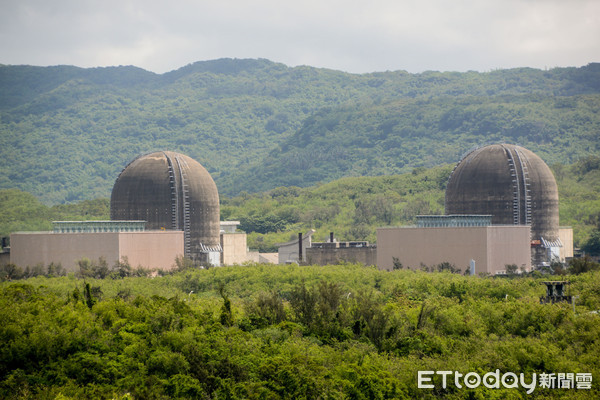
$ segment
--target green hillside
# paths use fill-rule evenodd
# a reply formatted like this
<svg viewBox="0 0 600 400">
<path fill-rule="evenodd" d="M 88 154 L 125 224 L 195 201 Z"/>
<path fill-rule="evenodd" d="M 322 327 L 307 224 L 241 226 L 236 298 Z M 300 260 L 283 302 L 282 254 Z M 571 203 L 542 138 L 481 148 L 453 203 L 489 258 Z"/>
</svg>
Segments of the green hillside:
<svg viewBox="0 0 600 400">
<path fill-rule="evenodd" d="M 599 154 L 600 64 L 543 71 L 528 68 L 477 73 L 427 72 L 415 75 L 400 71 L 357 75 L 305 66 L 292 68 L 265 60 L 240 60 L 225 59 L 191 64 L 160 76 L 131 66 L 87 69 L 68 66 L 42 67 L 0 65 L 0 189 L 21 189 L 34 195 L 47 205 L 107 197 L 120 170 L 137 155 L 159 149 L 177 150 L 198 160 L 213 174 L 221 193 L 234 196 L 243 191 L 258 192 L 281 186 L 308 186 L 346 176 L 394 174 L 410 171 L 416 167 L 454 163 L 470 147 L 496 141 L 518 142 L 542 156 L 548 162 L 570 163 L 588 155 Z"/>
<path fill-rule="evenodd" d="M 584 156 L 600 154 L 600 95 L 588 95 L 564 97 L 536 95 L 508 95 L 489 97 L 440 97 L 425 101 L 402 99 L 380 104 L 369 103 L 321 110 L 306 120 L 298 131 L 271 153 L 269 158 L 259 161 L 256 166 L 247 171 L 240 171 L 232 179 L 236 186 L 247 186 L 265 190 L 275 185 L 289 185 L 308 186 L 346 176 L 385 175 L 409 171 L 416 167 L 430 167 L 446 163 L 456 163 L 466 150 L 486 144 L 499 143 L 516 143 L 532 150 L 548 163 L 571 163 Z"/>
</svg>

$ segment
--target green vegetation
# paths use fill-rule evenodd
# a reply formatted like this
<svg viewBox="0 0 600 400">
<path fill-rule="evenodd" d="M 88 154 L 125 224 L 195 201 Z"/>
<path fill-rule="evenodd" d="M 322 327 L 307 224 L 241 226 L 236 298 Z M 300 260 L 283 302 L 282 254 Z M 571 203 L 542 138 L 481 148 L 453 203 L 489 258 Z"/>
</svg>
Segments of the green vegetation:
<svg viewBox="0 0 600 400">
<path fill-rule="evenodd" d="M 254 167 L 241 171 L 232 178 L 237 186 L 266 190 L 276 185 L 308 186 L 346 176 L 387 175 L 410 171 L 415 168 L 436 166 L 446 163 L 456 163 L 467 150 L 484 144 L 499 143 L 515 143 L 532 150 L 548 163 L 570 163 L 589 155 L 598 155 L 600 151 L 600 95 L 573 96 L 566 99 L 552 96 L 528 95 L 512 96 L 506 95 L 491 97 L 443 97 L 426 100 L 391 100 L 384 103 L 367 103 L 322 110 L 307 119 L 296 133 L 287 139 L 264 160 Z"/>
<path fill-rule="evenodd" d="M 589 156 L 570 166 L 558 164 L 551 165 L 559 188 L 559 199 L 560 223 L 564 226 L 572 226 L 574 231 L 574 241 L 576 246 L 581 248 L 589 255 L 600 255 L 598 244 L 598 238 L 600 234 L 600 156 Z"/>
<path fill-rule="evenodd" d="M 304 66 L 292 68 L 265 60 L 236 60 L 225 59 L 192 64 L 161 76 L 133 67 L 95 68 L 10 66 L 0 65 L 0 189 L 19 189 L 33 194 L 47 205 L 108 197 L 115 179 L 126 164 L 142 153 L 163 149 L 182 152 L 201 162 L 209 170 L 223 195 L 236 196 L 243 191 L 252 193 L 270 190 L 280 186 L 311 186 L 347 176 L 390 175 L 455 162 L 472 146 L 501 141 L 523 144 L 549 163 L 569 164 L 581 158 L 600 153 L 600 63 L 580 68 L 560 68 L 544 71 L 526 68 L 488 72 L 410 74 L 402 71 L 356 75 Z"/>
<path fill-rule="evenodd" d="M 52 229 L 51 221 L 70 220 L 109 220 L 109 199 L 87 200 L 72 204 L 55 205 L 50 207 L 43 204 L 31 194 L 15 189 L 0 190 L 0 237 L 9 236 L 11 232 L 24 231 L 47 231 Z"/>
<path fill-rule="evenodd" d="M 598 398 L 600 317 L 593 311 L 600 309 L 599 271 L 569 276 L 571 294 L 578 296 L 575 311 L 570 304 L 540 305 L 539 298 L 546 292 L 541 277 L 508 278 L 468 277 L 456 274 L 401 270 L 389 272 L 348 264 L 328 267 L 255 265 L 185 271 L 157 278 L 76 279 L 73 275 L 57 278 L 34 277 L 20 283 L 0 282 L 0 397 L 8 399 L 165 399 L 170 398 L 217 399 L 309 399 L 320 398 L 385 399 L 443 398 L 454 399 Z M 440 376 L 434 377 L 435 389 L 418 389 L 417 371 L 496 372 L 523 373 L 529 382 L 534 373 L 592 373 L 592 390 L 536 388 L 530 396 L 522 389 L 457 388 L 452 384 L 442 389 Z"/>
<path fill-rule="evenodd" d="M 414 217 L 419 214 L 442 214 L 444 210 L 444 188 L 452 167 L 448 165 L 429 169 L 420 168 L 406 174 L 390 176 L 343 178 L 333 182 L 310 188 L 282 187 L 263 193 L 250 195 L 246 193 L 234 198 L 222 198 L 221 214 L 223 219 L 240 220 L 242 229 L 249 233 L 249 246 L 264 252 L 276 251 L 274 244 L 287 241 L 297 236 L 297 232 L 305 232 L 310 229 L 316 229 L 314 240 L 321 241 L 328 237 L 330 232 L 334 231 L 336 238 L 343 240 L 363 240 L 376 241 L 375 231 L 376 227 L 413 223 Z"/>
</svg>

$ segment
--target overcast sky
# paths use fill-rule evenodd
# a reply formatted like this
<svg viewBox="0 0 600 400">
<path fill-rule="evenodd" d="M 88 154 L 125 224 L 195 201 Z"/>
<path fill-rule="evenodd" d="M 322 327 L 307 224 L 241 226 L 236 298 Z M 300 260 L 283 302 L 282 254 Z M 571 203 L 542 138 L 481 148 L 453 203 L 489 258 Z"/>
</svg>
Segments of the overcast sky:
<svg viewBox="0 0 600 400">
<path fill-rule="evenodd" d="M 0 64 L 58 65 L 63 64 L 83 67 L 133 65 L 158 73 L 174 70 L 192 62 L 226 57 L 237 58 L 265 58 L 291 66 L 306 65 L 359 73 L 404 69 L 409 72 L 435 71 L 488 71 L 500 68 L 524 67 L 545 68 L 586 65 L 591 62 L 600 62 L 600 0 L 229 0 L 0 0 Z"/>
</svg>

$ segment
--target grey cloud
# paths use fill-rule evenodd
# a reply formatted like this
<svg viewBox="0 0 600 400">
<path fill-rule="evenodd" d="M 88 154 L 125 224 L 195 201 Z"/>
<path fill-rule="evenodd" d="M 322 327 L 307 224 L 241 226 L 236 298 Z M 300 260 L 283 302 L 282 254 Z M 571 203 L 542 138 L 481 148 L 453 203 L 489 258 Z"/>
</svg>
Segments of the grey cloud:
<svg viewBox="0 0 600 400">
<path fill-rule="evenodd" d="M 195 61 L 222 57 L 265 58 L 291 65 L 307 65 L 337 69 L 356 73 L 403 69 L 414 73 L 426 70 L 484 70 L 522 66 L 534 67 L 580 65 L 600 60 L 600 3 L 595 0 L 560 1 L 556 0 L 457 0 L 450 2 L 443 0 L 374 0 L 370 2 L 330 0 L 287 2 L 272 0 L 171 1 L 143 0 L 106 0 L 101 2 L 65 0 L 5 0 L 0 18 L 0 63 L 45 65 L 66 64 L 85 66 L 132 64 L 156 72 L 165 72 Z"/>
</svg>

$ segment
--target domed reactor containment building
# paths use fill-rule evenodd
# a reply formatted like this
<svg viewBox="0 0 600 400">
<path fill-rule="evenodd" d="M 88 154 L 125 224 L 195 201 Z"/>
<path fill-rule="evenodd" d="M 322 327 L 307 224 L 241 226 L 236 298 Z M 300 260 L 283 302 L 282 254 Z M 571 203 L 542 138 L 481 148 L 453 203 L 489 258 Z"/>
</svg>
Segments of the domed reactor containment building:
<svg viewBox="0 0 600 400">
<path fill-rule="evenodd" d="M 557 184 L 551 171 L 541 158 L 525 148 L 507 144 L 498 144 L 483 147 L 470 152 L 457 164 L 448 181 L 445 202 L 445 211 L 447 215 L 460 214 L 470 214 L 491 215 L 493 225 L 531 225 L 532 265 L 538 265 L 551 261 L 553 251 L 562 246 L 559 237 L 559 216 Z"/>
<path fill-rule="evenodd" d="M 221 250 L 220 241 L 220 214 L 218 190 L 210 174 L 201 164 L 189 157 L 175 152 L 161 151 L 138 157 L 125 167 L 115 182 L 112 192 L 110 206 L 111 220 L 145 220 L 147 229 L 180 230 L 184 232 L 184 247 L 185 255 L 200 262 L 212 262 Z"/>
</svg>

